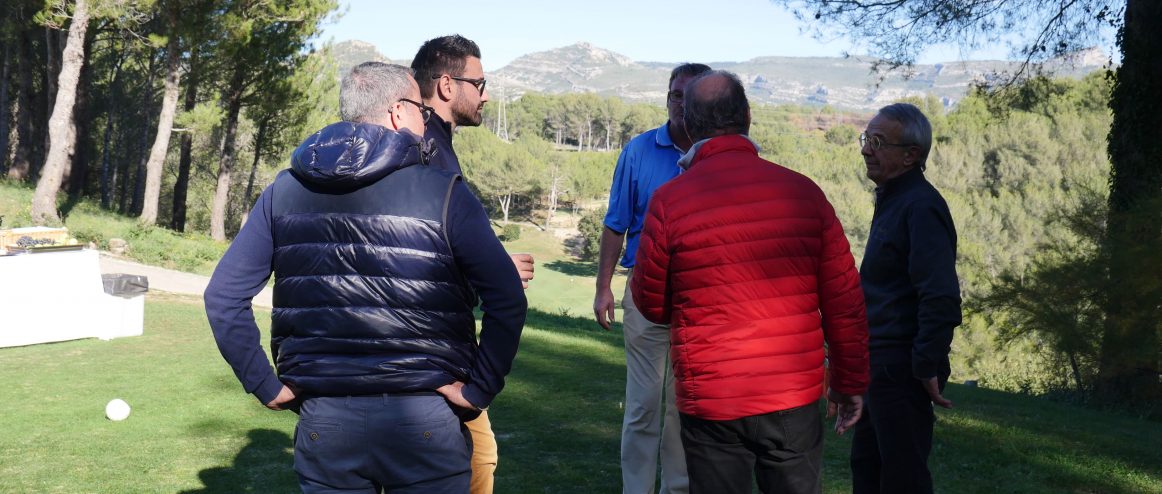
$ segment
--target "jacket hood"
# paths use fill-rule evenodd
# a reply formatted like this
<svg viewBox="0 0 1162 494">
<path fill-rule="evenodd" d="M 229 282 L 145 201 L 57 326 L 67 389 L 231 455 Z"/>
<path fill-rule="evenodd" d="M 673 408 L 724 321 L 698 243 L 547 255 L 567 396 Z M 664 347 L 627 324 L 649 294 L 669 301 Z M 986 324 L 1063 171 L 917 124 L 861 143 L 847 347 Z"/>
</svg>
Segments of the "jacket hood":
<svg viewBox="0 0 1162 494">
<path fill-rule="evenodd" d="M 410 133 L 395 132 L 379 125 L 348 122 L 337 122 L 326 127 L 307 138 L 292 154 L 291 172 L 300 180 L 330 191 L 342 192 L 357 189 L 372 183 L 397 170 L 426 161 L 420 138 Z"/>
</svg>

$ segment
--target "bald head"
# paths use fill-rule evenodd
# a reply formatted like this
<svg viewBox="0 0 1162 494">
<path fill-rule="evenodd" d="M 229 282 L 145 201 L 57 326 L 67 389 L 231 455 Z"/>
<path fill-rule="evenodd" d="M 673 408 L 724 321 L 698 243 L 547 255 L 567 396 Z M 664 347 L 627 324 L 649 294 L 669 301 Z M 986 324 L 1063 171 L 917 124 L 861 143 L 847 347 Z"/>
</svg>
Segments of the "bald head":
<svg viewBox="0 0 1162 494">
<path fill-rule="evenodd" d="M 691 81 L 685 90 L 684 113 L 685 127 L 691 139 L 696 142 L 710 137 L 733 134 L 748 134 L 750 124 L 750 111 L 744 88 L 736 75 L 727 71 L 715 70 L 706 73 Z"/>
</svg>

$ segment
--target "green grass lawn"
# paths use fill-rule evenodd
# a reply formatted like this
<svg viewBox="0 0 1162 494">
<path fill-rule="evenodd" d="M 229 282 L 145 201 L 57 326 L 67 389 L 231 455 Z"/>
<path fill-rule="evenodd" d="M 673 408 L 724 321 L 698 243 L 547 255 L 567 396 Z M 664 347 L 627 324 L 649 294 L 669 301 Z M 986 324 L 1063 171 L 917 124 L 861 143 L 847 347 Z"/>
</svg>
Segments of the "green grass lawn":
<svg viewBox="0 0 1162 494">
<path fill-rule="evenodd" d="M 144 336 L 105 341 L 85 340 L 0 350 L 0 379 L 7 384 L 0 410 L 7 423 L 0 446 L 0 492 L 191 493 L 296 492 L 292 463 L 293 414 L 268 411 L 242 390 L 217 351 L 198 301 L 150 294 Z M 1159 424 L 1018 395 L 951 385 L 949 393 L 958 408 L 939 412 L 932 466 L 939 492 L 956 493 L 1162 493 L 1162 429 Z M 590 318 L 532 309 L 520 352 L 506 389 L 490 409 L 501 450 L 496 492 L 606 493 L 619 491 L 618 443 L 624 385 L 624 360 L 619 332 L 596 331 Z M 825 492 L 848 492 L 851 486 L 846 465 L 848 439 L 826 435 Z M 133 414 L 121 423 L 103 418 L 104 403 L 118 396 L 133 405 Z M 258 312 L 264 324 L 268 313 Z"/>
<path fill-rule="evenodd" d="M 216 349 L 198 298 L 148 294 L 144 336 L 105 341 L 89 340 L 0 349 L 0 381 L 5 383 L 0 409 L 6 427 L 0 434 L 0 493 L 181 493 L 298 492 L 292 461 L 293 413 L 268 411 L 242 389 Z M 591 309 L 596 266 L 565 256 L 559 238 L 526 226 L 519 240 L 506 245 L 510 252 L 530 252 L 537 258 L 536 277 L 527 293 L 531 307 L 520 351 L 506 388 L 490 409 L 501 455 L 496 484 L 498 493 L 619 493 L 619 438 L 625 377 L 620 324 L 609 333 L 596 327 Z M 931 465 L 939 493 L 1162 493 L 1162 429 L 1161 424 L 1026 396 L 952 385 L 946 394 L 957 403 L 954 411 L 939 410 Z M 150 228 L 137 235 L 139 252 L 152 252 L 143 262 L 196 266 L 187 270 L 208 273 L 217 258 L 197 249 L 223 246 Z M 826 434 L 825 493 L 850 492 L 848 464 L 849 438 Z M 91 230 L 93 235 L 120 235 L 136 228 L 132 220 L 92 210 L 82 204 L 73 209 L 66 224 L 73 230 Z M 31 191 L 0 183 L 0 213 L 18 219 Z M 112 423 L 103 417 L 104 405 L 113 398 L 124 398 L 134 409 L 128 420 Z M 612 290 L 620 299 L 625 279 L 617 276 Z M 38 329 L 3 327 L 3 306 L 0 300 L 0 331 Z M 266 329 L 270 314 L 259 311 L 260 326 Z"/>
</svg>

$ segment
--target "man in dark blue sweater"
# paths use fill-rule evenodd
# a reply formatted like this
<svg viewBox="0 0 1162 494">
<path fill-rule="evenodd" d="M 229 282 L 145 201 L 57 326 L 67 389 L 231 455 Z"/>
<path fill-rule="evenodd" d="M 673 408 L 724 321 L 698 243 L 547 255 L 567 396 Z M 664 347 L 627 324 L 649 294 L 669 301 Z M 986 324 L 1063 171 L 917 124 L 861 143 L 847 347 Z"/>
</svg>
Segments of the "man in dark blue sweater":
<svg viewBox="0 0 1162 494">
<path fill-rule="evenodd" d="M 933 404 L 950 409 L 953 404 L 941 394 L 950 372 L 949 354 L 954 328 L 961 323 L 960 291 L 956 270 L 956 232 L 947 204 L 923 174 L 931 145 L 931 125 L 918 108 L 909 104 L 895 104 L 882 108 L 859 138 L 868 176 L 876 185 L 876 206 L 860 273 L 868 314 L 871 378 L 862 416 L 854 429 L 851 460 L 854 493 L 931 493 L 933 488 L 927 461 L 931 447 L 934 420 Z"/>
<path fill-rule="evenodd" d="M 344 121 L 329 126 L 308 138 L 293 154 L 291 170 L 283 172 L 264 190 L 246 223 L 216 269 L 205 294 L 206 309 L 219 349 L 245 388 L 271 410 L 295 409 L 301 414 L 295 438 L 295 466 L 303 492 L 468 492 L 471 442 L 461 420 L 475 417 L 500 391 L 515 356 L 527 306 L 516 270 L 492 231 L 483 207 L 457 175 L 427 165 L 431 150 L 419 140 L 426 117 L 417 85 L 407 68 L 370 61 L 353 69 L 341 84 L 340 109 Z M 264 355 L 250 303 L 274 272 L 275 278 L 270 344 L 278 375 Z M 473 311 L 479 297 L 484 313 L 478 344 Z"/>
<path fill-rule="evenodd" d="M 463 174 L 452 144 L 452 132 L 458 126 L 476 127 L 482 123 L 482 108 L 489 100 L 479 46 L 474 42 L 457 34 L 429 39 L 420 47 L 411 65 L 418 83 L 423 101 L 431 116 L 425 124 L 424 140 L 432 145 L 434 150 L 430 166 L 457 174 Z M 494 485 L 494 476 L 498 461 L 498 448 L 488 412 L 483 412 L 479 417 L 466 423 L 472 435 L 473 445 L 471 494 L 492 494 Z M 525 288 L 533 277 L 533 256 L 519 253 L 510 255 Z"/>
</svg>

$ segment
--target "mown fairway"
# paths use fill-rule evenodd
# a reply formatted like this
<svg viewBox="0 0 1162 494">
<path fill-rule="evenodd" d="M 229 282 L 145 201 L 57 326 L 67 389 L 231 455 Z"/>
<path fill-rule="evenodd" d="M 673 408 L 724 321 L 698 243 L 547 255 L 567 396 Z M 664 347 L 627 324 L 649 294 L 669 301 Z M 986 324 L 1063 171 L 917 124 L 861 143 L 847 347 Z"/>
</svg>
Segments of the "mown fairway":
<svg viewBox="0 0 1162 494">
<path fill-rule="evenodd" d="M 243 391 L 216 350 L 198 300 L 154 294 L 146 307 L 146 335 L 109 341 L 87 340 L 0 350 L 0 380 L 6 383 L 0 414 L 7 422 L 0 444 L 0 492 L 188 493 L 297 492 L 291 454 L 294 414 L 269 412 Z M 541 492 L 610 493 L 619 491 L 618 446 L 624 375 L 620 333 L 600 331 L 578 307 L 531 310 L 520 354 L 506 389 L 490 410 L 502 450 L 496 492 Z M 939 412 L 933 468 L 940 492 L 1162 493 L 1162 428 L 1156 423 L 1107 414 L 1030 397 L 953 385 L 949 393 L 958 408 Z M 847 439 L 827 435 L 825 474 L 827 492 L 849 492 L 846 463 Z M 110 422 L 103 417 L 104 403 L 118 396 L 133 405 L 133 414 L 124 422 Z M 569 276 L 541 265 L 537 281 L 569 286 Z"/>
</svg>

